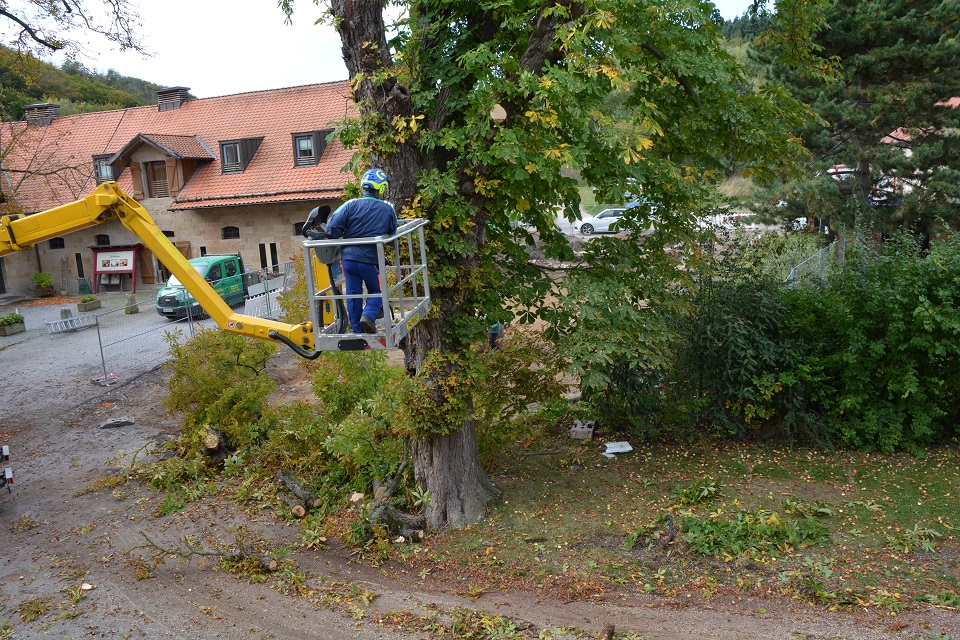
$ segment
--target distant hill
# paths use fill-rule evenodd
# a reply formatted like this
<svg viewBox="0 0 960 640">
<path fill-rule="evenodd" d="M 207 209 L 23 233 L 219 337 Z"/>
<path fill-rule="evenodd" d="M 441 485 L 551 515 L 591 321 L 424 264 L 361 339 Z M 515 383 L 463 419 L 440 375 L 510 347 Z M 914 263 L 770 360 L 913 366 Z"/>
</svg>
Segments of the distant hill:
<svg viewBox="0 0 960 640">
<path fill-rule="evenodd" d="M 59 68 L 39 60 L 18 56 L 14 51 L 0 46 L 0 116 L 5 121 L 24 119 L 23 105 L 39 103 L 60 103 L 60 115 L 108 110 L 150 104 L 155 101 L 155 91 L 164 87 L 140 79 L 124 76 L 111 69 L 105 74 L 89 71 L 79 63 L 69 60 Z"/>
</svg>

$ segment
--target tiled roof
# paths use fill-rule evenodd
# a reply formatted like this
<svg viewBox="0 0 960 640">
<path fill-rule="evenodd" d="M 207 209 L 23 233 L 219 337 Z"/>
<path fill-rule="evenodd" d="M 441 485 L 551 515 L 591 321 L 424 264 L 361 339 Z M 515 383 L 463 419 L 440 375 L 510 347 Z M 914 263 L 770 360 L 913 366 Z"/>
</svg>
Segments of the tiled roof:
<svg viewBox="0 0 960 640">
<path fill-rule="evenodd" d="M 8 195 L 12 186 L 25 212 L 32 213 L 78 199 L 94 190 L 93 156 L 114 155 L 138 139 L 145 140 L 177 157 L 202 159 L 214 156 L 210 162 L 201 162 L 169 208 L 174 210 L 339 197 L 352 175 L 341 171 L 352 155 L 337 141 L 329 142 L 317 166 L 294 167 L 292 134 L 326 129 L 354 111 L 348 81 L 335 82 L 185 101 L 179 109 L 160 111 L 156 105 L 54 118 L 49 126 L 26 126 L 25 122 L 0 124 L 0 152 L 4 170 L 3 189 Z M 221 174 L 219 141 L 263 137 L 263 141 L 243 173 Z M 118 179 L 121 190 L 133 194 L 131 171 L 125 169 Z"/>
<path fill-rule="evenodd" d="M 197 136 L 158 134 L 141 134 L 137 139 L 151 144 L 171 156 L 177 158 L 206 159 L 216 159 L 216 154 L 210 149 L 204 146 Z"/>
</svg>

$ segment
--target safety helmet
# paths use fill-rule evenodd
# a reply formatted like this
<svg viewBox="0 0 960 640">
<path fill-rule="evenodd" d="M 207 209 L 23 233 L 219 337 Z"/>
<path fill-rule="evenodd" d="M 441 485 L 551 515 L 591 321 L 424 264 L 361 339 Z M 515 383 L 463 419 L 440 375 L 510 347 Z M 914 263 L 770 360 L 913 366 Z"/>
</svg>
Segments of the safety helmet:
<svg viewBox="0 0 960 640">
<path fill-rule="evenodd" d="M 384 195 L 389 182 L 388 178 L 385 172 L 378 168 L 373 168 L 366 172 L 362 177 L 361 186 L 364 191 L 373 191 L 377 193 L 382 197 Z"/>
</svg>

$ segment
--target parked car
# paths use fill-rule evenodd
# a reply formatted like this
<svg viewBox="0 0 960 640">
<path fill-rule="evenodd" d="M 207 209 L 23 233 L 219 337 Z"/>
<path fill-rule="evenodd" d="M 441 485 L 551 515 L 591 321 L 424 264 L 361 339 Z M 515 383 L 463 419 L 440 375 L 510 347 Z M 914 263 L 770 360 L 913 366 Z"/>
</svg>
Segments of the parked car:
<svg viewBox="0 0 960 640">
<path fill-rule="evenodd" d="M 243 302 L 246 296 L 247 282 L 244 276 L 242 259 L 237 255 L 208 255 L 188 260 L 190 264 L 208 281 L 215 290 L 231 307 Z M 159 315 L 173 319 L 181 319 L 187 317 L 188 313 L 195 318 L 202 317 L 204 312 L 198 303 L 175 276 L 171 276 L 164 287 L 158 291 L 156 299 L 156 309 Z"/>
<path fill-rule="evenodd" d="M 620 220 L 627 208 L 628 207 L 620 207 L 616 208 L 609 208 L 602 211 L 595 216 L 587 216 L 579 222 L 578 231 L 586 236 L 595 233 L 611 232 L 611 226 L 616 222 Z"/>
</svg>

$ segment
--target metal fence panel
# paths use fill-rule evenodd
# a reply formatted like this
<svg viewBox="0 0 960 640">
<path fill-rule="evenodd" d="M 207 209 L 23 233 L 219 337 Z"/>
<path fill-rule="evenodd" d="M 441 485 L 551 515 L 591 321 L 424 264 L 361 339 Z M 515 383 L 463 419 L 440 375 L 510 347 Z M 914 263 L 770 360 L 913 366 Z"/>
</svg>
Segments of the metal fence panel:
<svg viewBox="0 0 960 640">
<path fill-rule="evenodd" d="M 106 385 L 137 375 L 157 366 L 169 357 L 168 336 L 179 331 L 183 340 L 193 337 L 197 326 L 211 328 L 217 325 L 207 317 L 198 318 L 193 315 L 190 305 L 186 306 L 187 316 L 177 321 L 157 314 L 155 300 L 151 299 L 128 306 L 95 314 L 95 323 L 99 343 L 103 375 L 99 382 Z M 278 302 L 279 294 L 288 291 L 295 277 L 291 262 L 260 270 L 259 274 L 251 279 L 250 291 L 255 294 L 246 298 L 244 305 L 245 315 L 276 319 L 281 312 Z"/>
</svg>

